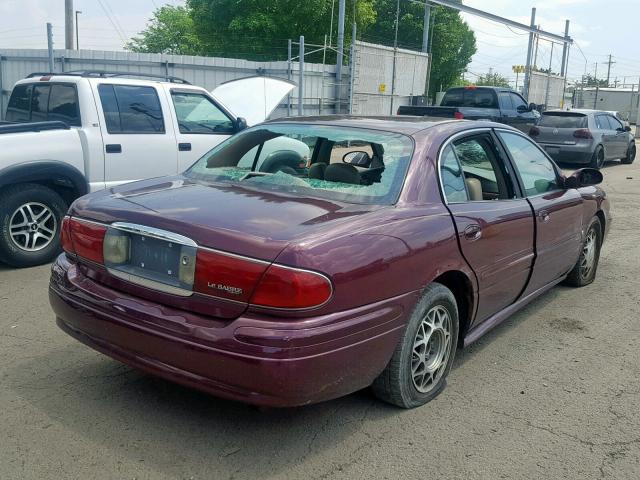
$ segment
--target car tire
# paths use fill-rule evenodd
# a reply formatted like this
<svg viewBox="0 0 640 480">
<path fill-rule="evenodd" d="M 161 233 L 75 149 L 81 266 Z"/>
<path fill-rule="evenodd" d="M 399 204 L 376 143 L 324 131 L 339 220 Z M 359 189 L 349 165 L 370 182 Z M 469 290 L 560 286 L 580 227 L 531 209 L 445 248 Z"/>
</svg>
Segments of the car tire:
<svg viewBox="0 0 640 480">
<path fill-rule="evenodd" d="M 631 164 L 634 162 L 636 155 L 636 146 L 635 142 L 631 142 L 628 148 L 626 156 L 620 161 L 624 164 Z"/>
<path fill-rule="evenodd" d="M 598 217 L 594 217 L 591 221 L 586 231 L 585 238 L 581 247 L 580 255 L 576 263 L 571 271 L 568 275 L 564 283 L 574 287 L 583 287 L 593 282 L 596 276 L 603 236 L 601 223 Z"/>
<path fill-rule="evenodd" d="M 53 260 L 60 250 L 59 230 L 62 219 L 66 213 L 67 206 L 63 199 L 54 191 L 44 186 L 37 184 L 21 184 L 5 189 L 0 195 L 0 260 L 14 267 L 27 267 L 43 264 Z"/>
<path fill-rule="evenodd" d="M 605 152 L 603 147 L 600 144 L 596 149 L 593 155 L 589 166 L 596 169 L 600 169 L 604 166 L 605 160 Z"/>
<path fill-rule="evenodd" d="M 374 382 L 372 388 L 375 395 L 382 400 L 402 408 L 413 408 L 423 405 L 437 396 L 446 385 L 446 379 L 454 360 L 457 343 L 459 323 L 457 304 L 454 296 L 449 289 L 438 283 L 433 283 L 425 289 L 387 366 Z"/>
</svg>

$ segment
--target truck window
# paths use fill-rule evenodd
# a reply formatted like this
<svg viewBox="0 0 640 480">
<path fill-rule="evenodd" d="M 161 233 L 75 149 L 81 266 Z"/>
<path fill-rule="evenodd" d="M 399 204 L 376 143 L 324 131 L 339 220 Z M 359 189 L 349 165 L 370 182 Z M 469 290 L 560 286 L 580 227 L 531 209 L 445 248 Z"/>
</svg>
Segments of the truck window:
<svg viewBox="0 0 640 480">
<path fill-rule="evenodd" d="M 498 109 L 498 102 L 497 97 L 494 91 L 490 89 L 477 88 L 458 88 L 450 90 L 445 94 L 440 106 L 453 107 L 494 108 L 492 109 Z"/>
<path fill-rule="evenodd" d="M 528 105 L 527 104 L 521 96 L 516 93 L 512 92 L 508 92 L 511 97 L 513 105 L 516 110 L 521 107 L 528 109 Z"/>
<path fill-rule="evenodd" d="M 26 122 L 30 120 L 30 107 L 31 85 L 16 85 L 13 90 L 7 107 L 6 116 L 6 121 L 13 122 Z"/>
<path fill-rule="evenodd" d="M 165 129 L 161 106 L 155 88 L 143 86 L 117 85 L 100 84 L 98 89 L 105 118 L 108 133 L 113 134 L 165 134 Z"/>
<path fill-rule="evenodd" d="M 49 99 L 50 85 L 35 85 L 32 90 L 31 101 L 31 121 L 36 122 L 47 121 L 47 111 Z"/>
<path fill-rule="evenodd" d="M 189 134 L 233 133 L 234 129 L 233 121 L 219 108 L 208 98 L 204 95 L 196 93 L 172 92 L 172 96 L 180 133 Z"/>
<path fill-rule="evenodd" d="M 71 126 L 81 126 L 78 98 L 75 85 L 52 84 L 49 97 L 48 106 L 48 121 L 62 121 Z"/>
<path fill-rule="evenodd" d="M 499 99 L 501 107 L 504 110 L 515 110 L 515 106 L 514 106 L 510 96 L 509 92 L 499 92 Z"/>
</svg>

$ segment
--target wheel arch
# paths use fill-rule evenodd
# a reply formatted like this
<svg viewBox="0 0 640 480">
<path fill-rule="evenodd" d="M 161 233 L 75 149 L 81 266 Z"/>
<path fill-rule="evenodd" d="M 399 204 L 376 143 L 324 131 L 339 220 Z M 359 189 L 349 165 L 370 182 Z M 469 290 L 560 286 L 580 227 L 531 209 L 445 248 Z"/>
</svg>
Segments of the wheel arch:
<svg viewBox="0 0 640 480">
<path fill-rule="evenodd" d="M 77 168 L 63 162 L 54 160 L 39 160 L 12 165 L 0 170 L 0 192 L 9 186 L 13 186 L 18 184 L 29 183 L 42 185 L 51 189 L 60 195 L 68 205 L 77 198 L 89 192 L 89 187 L 85 177 Z"/>
<path fill-rule="evenodd" d="M 459 323 L 458 344 L 461 348 L 464 342 L 464 338 L 470 327 L 474 310 L 474 297 L 475 299 L 473 284 L 470 278 L 463 272 L 459 270 L 450 270 L 437 276 L 433 281 L 441 284 L 448 288 L 453 294 L 456 300 L 459 314 Z"/>
</svg>

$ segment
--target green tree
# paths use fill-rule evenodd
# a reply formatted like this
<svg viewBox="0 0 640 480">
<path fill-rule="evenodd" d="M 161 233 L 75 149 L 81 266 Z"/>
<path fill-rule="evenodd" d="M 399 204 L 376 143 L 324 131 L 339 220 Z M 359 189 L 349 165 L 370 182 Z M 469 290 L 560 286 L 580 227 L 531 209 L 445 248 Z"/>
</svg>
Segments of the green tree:
<svg viewBox="0 0 640 480">
<path fill-rule="evenodd" d="M 287 59 L 287 39 L 297 40 L 300 35 L 304 35 L 306 44 L 323 44 L 325 34 L 329 34 L 331 22 L 332 0 L 187 0 L 198 36 L 208 55 L 259 60 Z M 365 28 L 375 21 L 376 15 L 373 5 L 375 0 L 352 0 L 347 2 L 345 25 L 352 25 L 354 13 L 359 28 Z M 338 2 L 334 4 L 333 38 L 336 39 Z M 346 28 L 345 36 L 347 45 L 350 38 L 350 28 Z"/>
<path fill-rule="evenodd" d="M 124 46 L 126 49 L 134 52 L 145 53 L 162 53 L 184 55 L 202 55 L 205 51 L 196 32 L 190 11 L 186 8 L 181 6 L 163 6 L 155 11 L 146 29 Z"/>
<path fill-rule="evenodd" d="M 477 85 L 482 86 L 487 86 L 504 87 L 509 88 L 510 86 L 509 80 L 505 77 L 498 73 L 491 72 L 487 72 L 487 73 L 479 76 L 476 82 Z"/>
<path fill-rule="evenodd" d="M 597 79 L 593 75 L 589 74 L 583 76 L 583 80 L 584 86 L 589 87 L 593 87 L 597 86 L 602 87 L 608 87 L 606 79 Z"/>
<path fill-rule="evenodd" d="M 458 12 L 446 7 L 436 6 L 431 8 L 431 44 L 432 62 L 430 86 L 428 94 L 433 97 L 436 91 L 447 88 L 460 82 L 461 77 L 477 50 L 475 36 L 473 32 L 463 20 Z M 422 46 L 424 9 L 423 5 L 401 0 L 398 35 L 398 46 L 419 50 Z M 392 45 L 394 40 L 397 0 L 375 0 L 374 8 L 377 13 L 377 21 L 363 31 L 362 38 L 368 41 Z"/>
</svg>

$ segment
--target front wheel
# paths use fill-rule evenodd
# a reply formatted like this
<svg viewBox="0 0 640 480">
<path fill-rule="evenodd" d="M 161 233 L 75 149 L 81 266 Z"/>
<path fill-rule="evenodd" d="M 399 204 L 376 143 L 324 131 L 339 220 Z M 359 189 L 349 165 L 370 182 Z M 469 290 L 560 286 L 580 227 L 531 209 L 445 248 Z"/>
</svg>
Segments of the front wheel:
<svg viewBox="0 0 640 480">
<path fill-rule="evenodd" d="M 7 189 L 0 194 L 0 259 L 14 267 L 26 267 L 38 265 L 51 261 L 60 250 L 59 231 L 62 219 L 66 213 L 67 207 L 63 199 L 54 191 L 44 186 L 36 184 L 22 184 Z"/>
<path fill-rule="evenodd" d="M 635 142 L 634 142 L 629 145 L 626 156 L 620 161 L 624 164 L 631 164 L 634 162 L 636 155 L 636 147 Z"/>
<path fill-rule="evenodd" d="M 454 359 L 457 343 L 459 323 L 457 305 L 453 293 L 441 284 L 433 283 L 426 288 L 414 311 L 389 363 L 372 386 L 374 393 L 382 400 L 403 408 L 411 408 L 423 405 L 438 395 L 443 389 Z"/>
<path fill-rule="evenodd" d="M 604 166 L 605 160 L 605 152 L 603 146 L 598 146 L 595 151 L 593 155 L 589 166 L 596 169 L 600 169 Z"/>
<path fill-rule="evenodd" d="M 578 260 L 564 282 L 569 286 L 580 287 L 585 286 L 593 282 L 595 278 L 598 265 L 602 240 L 602 230 L 600 220 L 595 216 L 589 224 Z"/>
</svg>

